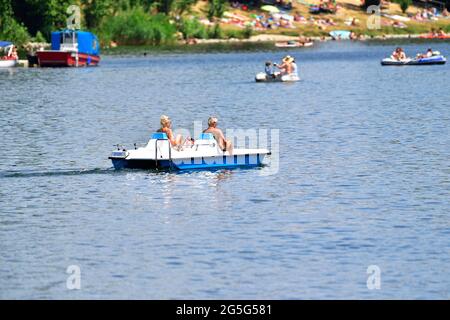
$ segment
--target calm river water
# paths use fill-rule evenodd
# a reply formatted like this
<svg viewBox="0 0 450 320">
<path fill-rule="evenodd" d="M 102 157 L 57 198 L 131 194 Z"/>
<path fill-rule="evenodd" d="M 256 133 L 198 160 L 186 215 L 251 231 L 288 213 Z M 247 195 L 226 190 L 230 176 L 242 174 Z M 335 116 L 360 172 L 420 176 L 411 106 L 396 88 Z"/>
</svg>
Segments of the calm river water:
<svg viewBox="0 0 450 320">
<path fill-rule="evenodd" d="M 287 52 L 297 57 L 302 81 L 294 84 L 255 84 L 254 75 L 262 69 L 264 61 L 280 59 L 285 52 L 273 51 L 191 54 L 159 54 L 143 56 L 104 56 L 100 67 L 83 69 L 28 69 L 0 70 L 0 110 L 2 152 L 0 166 L 0 298 L 61 299 L 101 298 L 175 299 L 270 298 L 278 299 L 381 298 L 450 298 L 450 102 L 449 85 L 450 65 L 422 67 L 381 67 L 378 61 L 393 51 L 394 43 L 320 43 L 315 48 Z M 144 143 L 151 132 L 158 128 L 159 116 L 164 113 L 171 116 L 175 127 L 191 128 L 194 121 L 206 121 L 210 114 L 217 115 L 222 128 L 280 129 L 279 171 L 271 175 L 261 175 L 272 166 L 261 169 L 186 173 L 182 174 L 141 171 L 114 171 L 107 157 L 115 144 Z M 449 42 L 405 44 L 407 53 L 414 54 L 431 46 L 450 56 Z M 81 269 L 81 290 L 68 290 L 66 284 L 70 264 Z M 367 287 L 368 267 L 373 265 L 381 271 L 381 288 L 372 290 Z"/>
</svg>

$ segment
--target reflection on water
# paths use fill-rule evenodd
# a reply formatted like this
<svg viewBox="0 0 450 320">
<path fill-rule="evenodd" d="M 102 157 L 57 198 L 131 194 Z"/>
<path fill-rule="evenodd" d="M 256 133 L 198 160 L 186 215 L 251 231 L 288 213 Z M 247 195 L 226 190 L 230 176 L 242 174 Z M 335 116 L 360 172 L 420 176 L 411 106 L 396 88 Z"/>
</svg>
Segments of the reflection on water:
<svg viewBox="0 0 450 320">
<path fill-rule="evenodd" d="M 148 55 L 144 57 L 104 57 L 100 68 L 82 69 L 22 69 L 0 70 L 2 137 L 2 160 L 0 164 L 0 298 L 163 298 L 449 298 L 450 279 L 445 275 L 449 265 L 450 227 L 448 216 L 450 181 L 449 101 L 447 95 L 449 65 L 414 68 L 381 68 L 378 61 L 392 51 L 390 44 L 325 43 L 309 50 L 289 50 L 299 61 L 301 83 L 291 84 L 254 84 L 254 75 L 262 69 L 265 60 L 277 61 L 285 52 L 273 51 L 187 55 Z M 223 128 L 280 129 L 279 167 L 272 164 L 258 169 L 242 170 L 195 171 L 182 173 L 147 171 L 114 171 L 107 157 L 117 142 L 131 147 L 134 142 L 143 143 L 158 124 L 160 114 L 169 114 L 178 128 L 190 128 L 194 121 L 205 121 L 211 115 L 217 115 Z M 65 289 L 68 265 L 80 265 L 82 276 L 82 289 L 76 292 Z M 366 269 L 371 264 L 381 268 L 382 290 L 368 290 Z M 432 43 L 435 50 L 450 52 L 448 42 Z M 407 52 L 422 51 L 424 44 L 405 44 Z M 433 84 L 433 92 L 424 89 L 424 80 Z"/>
</svg>

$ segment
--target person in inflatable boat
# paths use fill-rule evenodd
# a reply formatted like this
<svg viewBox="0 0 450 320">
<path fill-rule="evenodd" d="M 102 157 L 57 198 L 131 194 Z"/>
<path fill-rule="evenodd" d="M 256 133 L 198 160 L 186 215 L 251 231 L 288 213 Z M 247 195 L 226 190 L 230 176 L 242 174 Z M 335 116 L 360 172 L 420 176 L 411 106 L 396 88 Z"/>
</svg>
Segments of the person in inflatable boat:
<svg viewBox="0 0 450 320">
<path fill-rule="evenodd" d="M 276 74 L 273 69 L 273 65 L 271 61 L 266 61 L 265 66 L 265 72 L 267 77 L 274 78 L 276 77 Z"/>
<path fill-rule="evenodd" d="M 289 56 L 284 57 L 281 65 L 276 65 L 278 64 L 274 65 L 281 70 L 281 74 L 284 75 L 291 74 L 293 70 L 292 62 L 294 61 L 294 58 L 288 55 Z"/>
<path fill-rule="evenodd" d="M 407 59 L 406 55 L 404 51 L 401 47 L 397 47 L 395 51 L 393 52 L 391 57 L 393 60 L 402 61 Z"/>
<path fill-rule="evenodd" d="M 433 56 L 434 54 L 433 55 L 433 51 L 430 47 L 425 54 L 419 54 L 417 55 L 417 59 L 429 58 Z"/>
<path fill-rule="evenodd" d="M 292 57 L 291 68 L 292 66 L 292 75 L 297 76 L 298 76 L 298 67 L 296 63 L 295 58 Z"/>
</svg>

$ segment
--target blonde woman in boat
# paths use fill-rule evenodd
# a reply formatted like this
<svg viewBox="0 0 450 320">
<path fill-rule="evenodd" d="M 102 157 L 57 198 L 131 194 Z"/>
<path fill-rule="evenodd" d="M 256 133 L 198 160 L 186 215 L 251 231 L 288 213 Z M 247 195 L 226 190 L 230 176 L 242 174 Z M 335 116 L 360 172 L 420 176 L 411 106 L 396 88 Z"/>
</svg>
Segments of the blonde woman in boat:
<svg viewBox="0 0 450 320">
<path fill-rule="evenodd" d="M 160 120 L 161 128 L 157 131 L 160 132 L 166 133 L 168 139 L 173 147 L 181 147 L 183 138 L 180 134 L 175 137 L 171 128 L 171 124 L 172 124 L 171 120 L 168 116 L 164 115 L 160 116 Z"/>
</svg>

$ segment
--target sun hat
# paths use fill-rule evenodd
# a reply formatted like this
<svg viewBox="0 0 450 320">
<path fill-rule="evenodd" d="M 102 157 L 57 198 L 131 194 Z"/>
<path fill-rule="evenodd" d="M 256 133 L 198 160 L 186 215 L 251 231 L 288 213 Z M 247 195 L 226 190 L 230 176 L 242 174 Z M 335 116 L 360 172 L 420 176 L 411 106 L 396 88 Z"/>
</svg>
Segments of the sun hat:
<svg viewBox="0 0 450 320">
<path fill-rule="evenodd" d="M 294 59 L 294 58 L 289 55 L 287 55 L 284 59 L 283 57 L 283 62 L 287 62 L 289 63 L 295 60 Z"/>
</svg>

